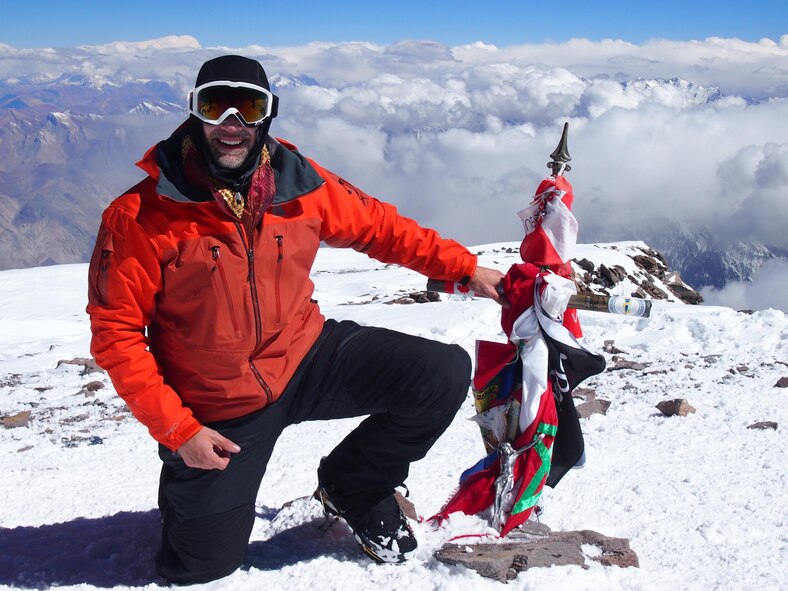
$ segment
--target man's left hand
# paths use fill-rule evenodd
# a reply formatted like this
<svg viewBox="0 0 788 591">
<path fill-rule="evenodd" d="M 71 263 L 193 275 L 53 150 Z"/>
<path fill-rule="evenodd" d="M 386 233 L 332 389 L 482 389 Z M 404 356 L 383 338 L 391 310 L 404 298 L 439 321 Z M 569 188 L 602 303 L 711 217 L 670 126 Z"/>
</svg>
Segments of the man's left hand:
<svg viewBox="0 0 788 591">
<path fill-rule="evenodd" d="M 471 291 L 494 300 L 505 308 L 511 307 L 503 292 L 502 287 L 503 273 L 495 269 L 479 266 L 478 267 L 468 283 L 467 286 Z"/>
</svg>

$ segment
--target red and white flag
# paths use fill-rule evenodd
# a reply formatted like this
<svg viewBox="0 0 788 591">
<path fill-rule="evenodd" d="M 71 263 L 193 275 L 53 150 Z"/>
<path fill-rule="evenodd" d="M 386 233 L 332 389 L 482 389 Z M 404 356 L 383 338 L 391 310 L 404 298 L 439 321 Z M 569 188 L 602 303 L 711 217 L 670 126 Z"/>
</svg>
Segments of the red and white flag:
<svg viewBox="0 0 788 591">
<path fill-rule="evenodd" d="M 578 231 L 578 224 L 571 210 L 574 198 L 571 185 L 564 176 L 546 178 L 540 183 L 535 196 L 529 206 L 517 213 L 523 223 L 525 234 L 520 250 L 522 260 L 540 267 L 556 267 L 553 272 L 558 272 L 558 268 L 564 267 L 573 257 Z"/>
<path fill-rule="evenodd" d="M 477 341 L 476 367 L 473 384 L 477 416 L 488 455 L 462 474 L 458 490 L 433 519 L 442 520 L 457 511 L 472 515 L 492 508 L 492 522 L 502 537 L 529 519 L 546 483 L 553 486 L 583 454 L 582 437 L 570 393 L 577 384 L 604 369 L 604 359 L 583 348 L 576 339 L 581 333 L 576 313 L 565 310 L 569 298 L 576 290 L 571 278 L 571 261 L 577 238 L 578 224 L 571 212 L 573 197 L 571 184 L 562 176 L 551 176 L 540 183 L 533 201 L 518 214 L 524 223 L 525 235 L 520 248 L 522 263 L 513 265 L 504 278 L 503 289 L 511 307 L 502 311 L 502 326 L 509 339 L 507 344 Z M 569 453 L 562 453 L 562 463 L 568 458 L 570 465 L 553 466 L 553 447 L 562 431 L 562 411 L 568 422 Z"/>
</svg>

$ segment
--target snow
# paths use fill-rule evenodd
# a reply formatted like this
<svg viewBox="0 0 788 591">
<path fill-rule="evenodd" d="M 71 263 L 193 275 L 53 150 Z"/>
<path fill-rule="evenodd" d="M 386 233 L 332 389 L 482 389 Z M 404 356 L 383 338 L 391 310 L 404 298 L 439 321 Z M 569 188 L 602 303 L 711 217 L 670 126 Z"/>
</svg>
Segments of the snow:
<svg viewBox="0 0 788 591">
<path fill-rule="evenodd" d="M 788 446 L 783 432 L 788 424 L 788 391 L 774 386 L 788 371 L 788 326 L 784 312 L 767 310 L 748 315 L 725 308 L 657 302 L 650 320 L 580 312 L 587 347 L 602 352 L 605 340 L 613 340 L 621 357 L 649 365 L 643 370 L 609 370 L 584 384 L 612 403 L 607 413 L 582 420 L 588 462 L 544 494 L 546 506 L 542 521 L 555 530 L 593 529 L 606 535 L 628 538 L 640 561 L 640 568 L 605 567 L 588 559 L 588 567 L 532 568 L 507 585 L 482 578 L 472 571 L 435 562 L 431 554 L 453 535 L 490 531 L 480 518 L 456 515 L 439 531 L 424 523 L 414 525 L 421 544 L 414 560 L 400 566 L 372 564 L 360 551 L 349 530 L 340 522 L 327 529 L 318 503 L 307 498 L 315 488 L 317 463 L 359 420 L 306 423 L 287 429 L 278 443 L 259 493 L 256 520 L 246 566 L 228 577 L 197 588 L 249 591 L 261 589 L 411 589 L 416 590 L 583 589 L 779 589 L 788 575 L 788 538 L 786 502 Z M 28 426 L 0 430 L 0 588 L 157 589 L 166 584 L 155 576 L 151 562 L 158 543 L 157 483 L 159 467 L 155 444 L 114 393 L 106 375 L 58 361 L 89 356 L 89 323 L 85 313 L 87 266 L 61 266 L 0 272 L 0 417 L 30 410 Z M 379 325 L 462 345 L 472 354 L 476 339 L 503 340 L 497 307 L 492 302 L 448 297 L 430 304 L 388 305 L 383 302 L 424 287 L 424 278 L 407 270 L 378 263 L 351 251 L 322 249 L 315 267 L 316 296 L 326 316 Z M 459 473 L 481 457 L 482 447 L 470 397 L 451 426 L 425 459 L 413 465 L 407 484 L 418 512 L 426 518 L 436 512 L 454 489 Z M 599 264 L 626 264 L 621 253 L 638 244 L 621 243 L 618 249 L 580 244 L 577 253 Z M 482 263 L 505 270 L 517 257 L 515 244 L 477 246 Z M 698 410 L 685 417 L 663 417 L 654 406 L 663 399 L 684 398 Z M 746 429 L 757 421 L 776 421 L 778 430 Z"/>
</svg>

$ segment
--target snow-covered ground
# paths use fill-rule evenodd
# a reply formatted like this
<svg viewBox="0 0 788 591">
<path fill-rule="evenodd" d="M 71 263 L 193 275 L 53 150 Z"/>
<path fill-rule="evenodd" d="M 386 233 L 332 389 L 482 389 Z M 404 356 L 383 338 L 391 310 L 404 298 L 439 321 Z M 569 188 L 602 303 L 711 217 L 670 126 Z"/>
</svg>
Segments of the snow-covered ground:
<svg viewBox="0 0 788 591">
<path fill-rule="evenodd" d="M 431 554 L 454 534 L 486 531 L 481 519 L 458 516 L 437 532 L 424 522 L 415 526 L 421 545 L 416 559 L 402 566 L 375 565 L 362 555 L 347 528 L 338 523 L 326 531 L 318 503 L 302 499 L 280 510 L 286 502 L 310 495 L 315 485 L 317 463 L 358 421 L 315 422 L 289 428 L 280 439 L 258 497 L 258 515 L 245 568 L 224 579 L 197 588 L 242 590 L 281 589 L 367 590 L 600 589 L 784 589 L 788 585 L 787 470 L 788 389 L 774 387 L 788 372 L 788 325 L 783 312 L 768 310 L 748 315 L 728 309 L 657 302 L 651 320 L 581 312 L 586 346 L 601 353 L 605 340 L 613 340 L 620 357 L 646 365 L 644 370 L 609 370 L 584 384 L 612 403 L 607 413 L 583 420 L 588 460 L 584 468 L 570 472 L 555 490 L 546 491 L 543 521 L 554 530 L 592 529 L 610 536 L 628 538 L 641 563 L 639 568 L 604 567 L 589 560 L 589 568 L 558 567 L 529 570 L 507 585 L 484 579 L 472 571 L 435 562 Z M 163 587 L 150 564 L 158 543 L 156 496 L 159 465 L 154 442 L 128 412 L 103 373 L 84 374 L 84 366 L 57 362 L 89 356 L 89 326 L 86 314 L 86 268 L 85 264 L 0 272 L 0 417 L 32 411 L 27 426 L 0 429 L 0 588 L 111 589 Z M 424 288 L 424 278 L 401 268 L 380 264 L 352 251 L 321 250 L 314 274 L 319 302 L 327 316 L 383 326 L 462 345 L 472 354 L 476 339 L 503 340 L 497 307 L 489 301 L 448 298 L 429 304 L 386 305 L 395 295 Z M 425 459 L 413 465 L 408 485 L 418 512 L 426 518 L 437 511 L 457 484 L 457 476 L 483 454 L 470 396 L 455 421 Z M 505 270 L 518 256 L 504 252 L 508 244 L 479 247 L 482 263 Z M 685 417 L 664 418 L 654 406 L 663 399 L 686 398 L 698 411 Z M 607 264 L 611 251 L 585 244 L 576 255 Z M 778 429 L 754 430 L 746 427 L 760 421 L 777 421 Z"/>
</svg>

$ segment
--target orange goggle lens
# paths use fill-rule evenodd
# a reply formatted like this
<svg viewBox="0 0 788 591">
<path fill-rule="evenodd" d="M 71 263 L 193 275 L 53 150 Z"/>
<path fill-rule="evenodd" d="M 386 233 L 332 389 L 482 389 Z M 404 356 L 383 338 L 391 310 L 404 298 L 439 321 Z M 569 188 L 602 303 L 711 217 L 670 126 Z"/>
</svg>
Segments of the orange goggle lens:
<svg viewBox="0 0 788 591">
<path fill-rule="evenodd" d="M 237 114 L 249 125 L 258 124 L 271 115 L 272 103 L 272 96 L 270 92 L 261 87 L 246 86 L 206 85 L 195 89 L 193 98 L 191 111 L 205 122 L 217 124 L 225 119 L 227 111 L 231 109 L 231 114 Z"/>
</svg>

